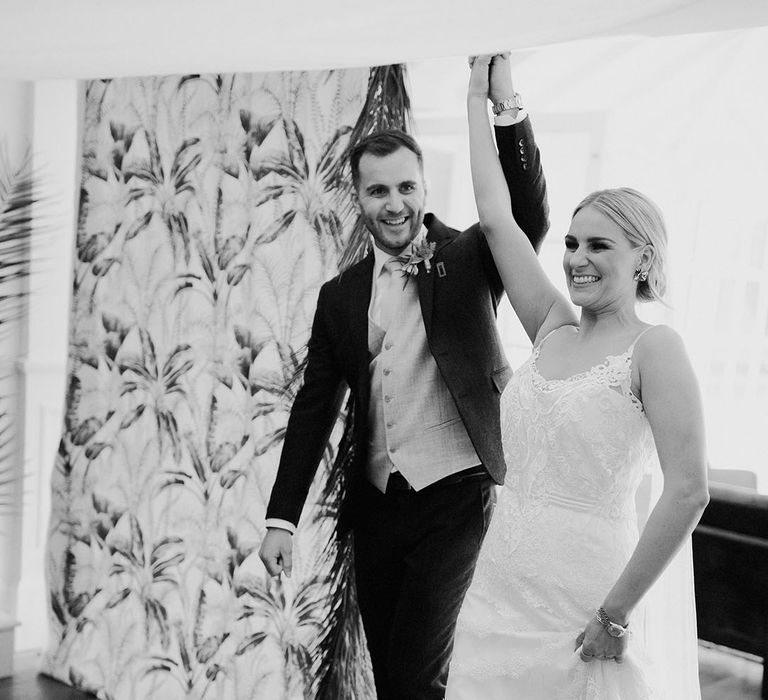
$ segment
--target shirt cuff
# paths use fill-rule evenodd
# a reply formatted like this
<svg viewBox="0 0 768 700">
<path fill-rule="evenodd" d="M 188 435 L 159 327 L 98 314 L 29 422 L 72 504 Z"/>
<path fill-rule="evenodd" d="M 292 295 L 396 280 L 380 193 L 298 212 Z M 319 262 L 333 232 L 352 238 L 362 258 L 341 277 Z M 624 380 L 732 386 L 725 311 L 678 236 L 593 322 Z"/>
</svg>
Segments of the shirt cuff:
<svg viewBox="0 0 768 700">
<path fill-rule="evenodd" d="M 268 518 L 265 522 L 266 528 L 276 528 L 286 530 L 292 534 L 295 534 L 296 526 L 288 521 L 282 519 L 276 518 Z"/>
<path fill-rule="evenodd" d="M 511 126 L 522 122 L 528 115 L 526 109 L 520 109 L 515 117 L 513 117 L 509 114 L 505 114 L 503 113 L 494 117 L 494 122 L 495 126 Z"/>
</svg>

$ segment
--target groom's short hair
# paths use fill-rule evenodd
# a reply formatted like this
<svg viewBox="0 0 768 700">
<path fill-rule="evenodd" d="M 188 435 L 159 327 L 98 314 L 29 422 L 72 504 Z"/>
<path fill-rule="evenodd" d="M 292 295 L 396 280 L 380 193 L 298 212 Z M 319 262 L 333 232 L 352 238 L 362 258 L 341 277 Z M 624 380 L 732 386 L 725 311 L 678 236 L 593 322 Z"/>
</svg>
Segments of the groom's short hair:
<svg viewBox="0 0 768 700">
<path fill-rule="evenodd" d="M 349 157 L 354 190 L 357 190 L 359 183 L 359 163 L 362 156 L 367 153 L 377 157 L 383 157 L 389 155 L 402 148 L 406 148 L 416 155 L 420 168 L 423 168 L 423 158 L 422 151 L 415 139 L 402 130 L 392 129 L 373 133 L 360 140 L 351 150 Z"/>
</svg>

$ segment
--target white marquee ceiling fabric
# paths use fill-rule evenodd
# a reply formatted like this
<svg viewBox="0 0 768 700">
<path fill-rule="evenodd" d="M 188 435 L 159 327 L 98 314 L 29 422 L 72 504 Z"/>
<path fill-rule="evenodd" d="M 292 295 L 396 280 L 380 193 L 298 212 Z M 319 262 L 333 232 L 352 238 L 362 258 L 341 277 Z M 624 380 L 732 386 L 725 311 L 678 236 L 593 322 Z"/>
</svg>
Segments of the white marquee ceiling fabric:
<svg viewBox="0 0 768 700">
<path fill-rule="evenodd" d="M 204 72 L 300 70 L 376 65 L 422 59 L 522 48 L 584 38 L 633 34 L 663 35 L 768 25 L 768 3 L 763 0 L 595 0 L 538 0 L 524 3 L 511 0 L 389 0 L 379 5 L 352 0 L 218 0 L 109 0 L 4 0 L 0 9 L 0 79 L 90 78 Z"/>
</svg>

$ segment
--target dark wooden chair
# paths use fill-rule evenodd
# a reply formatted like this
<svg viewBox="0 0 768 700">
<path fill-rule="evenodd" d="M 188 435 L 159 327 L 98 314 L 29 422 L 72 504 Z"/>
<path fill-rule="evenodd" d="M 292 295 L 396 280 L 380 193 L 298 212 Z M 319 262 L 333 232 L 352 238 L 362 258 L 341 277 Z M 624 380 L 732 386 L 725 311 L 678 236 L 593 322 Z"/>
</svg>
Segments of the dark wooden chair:
<svg viewBox="0 0 768 700">
<path fill-rule="evenodd" d="M 693 553 L 698 631 L 700 639 L 761 657 L 763 661 L 763 675 L 761 697 L 768 700 L 768 497 L 750 491 L 710 484 L 710 502 L 693 534 Z"/>
</svg>

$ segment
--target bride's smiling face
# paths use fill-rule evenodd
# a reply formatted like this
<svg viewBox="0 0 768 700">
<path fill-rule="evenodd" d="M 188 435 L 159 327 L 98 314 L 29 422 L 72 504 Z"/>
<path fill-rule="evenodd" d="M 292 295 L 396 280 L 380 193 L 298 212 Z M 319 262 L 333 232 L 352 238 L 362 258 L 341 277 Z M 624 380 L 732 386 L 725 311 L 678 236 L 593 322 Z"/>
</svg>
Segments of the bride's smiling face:
<svg viewBox="0 0 768 700">
<path fill-rule="evenodd" d="M 594 311 L 617 309 L 627 304 L 634 304 L 637 284 L 634 278 L 635 271 L 639 266 L 642 256 L 641 249 L 634 248 L 620 227 L 594 207 L 586 206 L 574 215 L 565 240 L 563 263 L 570 298 L 575 305 Z"/>
</svg>

